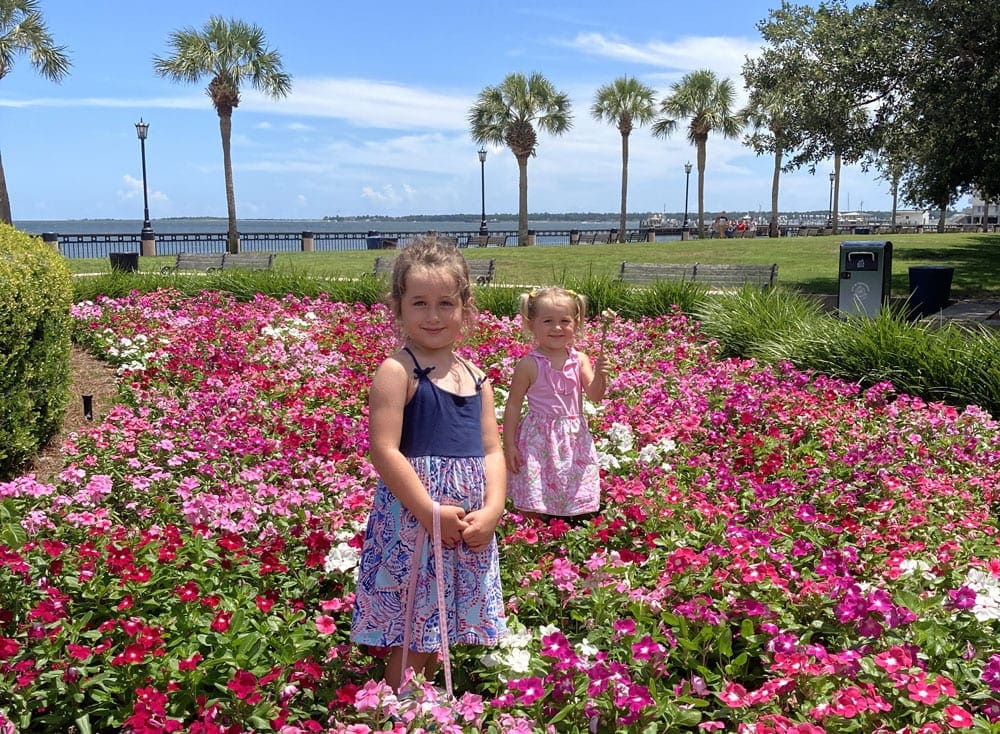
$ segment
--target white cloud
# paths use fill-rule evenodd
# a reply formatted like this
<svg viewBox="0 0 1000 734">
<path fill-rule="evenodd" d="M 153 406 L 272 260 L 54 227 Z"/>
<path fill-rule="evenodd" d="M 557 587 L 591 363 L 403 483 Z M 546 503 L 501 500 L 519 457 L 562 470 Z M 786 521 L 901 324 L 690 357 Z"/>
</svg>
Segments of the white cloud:
<svg viewBox="0 0 1000 734">
<path fill-rule="evenodd" d="M 466 116 L 474 98 L 417 88 L 391 82 L 365 79 L 303 78 L 296 80 L 292 91 L 287 98 L 275 100 L 251 91 L 246 92 L 242 107 L 279 114 L 324 117 L 341 119 L 358 126 L 374 129 L 425 129 L 448 130 L 465 129 L 467 125 Z"/>
</svg>

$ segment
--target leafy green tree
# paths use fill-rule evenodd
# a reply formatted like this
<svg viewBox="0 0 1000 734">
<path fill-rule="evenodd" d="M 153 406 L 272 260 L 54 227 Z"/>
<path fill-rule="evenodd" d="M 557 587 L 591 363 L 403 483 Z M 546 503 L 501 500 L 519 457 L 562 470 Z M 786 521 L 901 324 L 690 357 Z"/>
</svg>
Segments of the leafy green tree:
<svg viewBox="0 0 1000 734">
<path fill-rule="evenodd" d="M 653 123 L 652 130 L 654 137 L 665 137 L 675 132 L 679 119 L 688 119 L 687 136 L 690 143 L 695 146 L 698 175 L 699 238 L 705 239 L 704 204 L 704 178 L 707 141 L 710 133 L 715 131 L 727 138 L 738 138 L 741 128 L 740 114 L 733 109 L 735 94 L 732 82 L 728 79 L 719 80 L 711 70 L 698 70 L 688 74 L 671 86 L 671 93 L 662 100 L 660 107 L 661 116 Z"/>
<path fill-rule="evenodd" d="M 745 64 L 742 74 L 752 93 L 764 98 L 780 98 L 788 111 L 784 133 L 795 149 L 782 167 L 786 172 L 805 166 L 813 173 L 820 162 L 832 158 L 834 167 L 833 225 L 835 233 L 839 216 L 840 169 L 844 163 L 864 163 L 874 146 L 872 120 L 869 110 L 884 98 L 878 87 L 885 65 L 878 62 L 879 38 L 867 25 L 877 14 L 864 4 L 849 9 L 842 0 L 827 0 L 816 7 L 800 6 L 785 1 L 758 25 L 766 45 L 761 55 Z"/>
<path fill-rule="evenodd" d="M 989 200 L 989 192 L 1000 192 L 1000 106 L 990 102 L 1000 97 L 1000 56 L 995 52 L 1000 45 L 1000 5 L 993 0 L 876 0 L 873 10 L 880 24 L 870 34 L 878 36 L 880 47 L 871 54 L 883 63 L 882 90 L 887 101 L 879 110 L 876 122 L 883 127 L 899 122 L 905 126 L 909 161 L 901 177 L 905 196 L 914 203 L 939 205 L 975 188 Z"/>
<path fill-rule="evenodd" d="M 565 93 L 557 91 L 550 81 L 536 71 L 529 76 L 519 73 L 509 74 L 499 85 L 487 87 L 481 91 L 469 114 L 471 136 L 477 144 L 506 145 L 516 158 L 519 171 L 519 245 L 526 245 L 528 236 L 527 163 L 529 157 L 535 155 L 538 142 L 536 128 L 554 135 L 561 135 L 571 127 L 572 121 L 569 98 Z"/>
<path fill-rule="evenodd" d="M 621 135 L 622 157 L 622 170 L 620 212 L 618 235 L 619 241 L 624 241 L 626 229 L 629 150 L 629 137 L 634 127 L 650 123 L 655 117 L 655 90 L 632 77 L 625 76 L 615 79 L 612 83 L 601 86 L 597 91 L 591 110 L 593 117 L 599 121 L 603 120 L 616 125 Z"/>
<path fill-rule="evenodd" d="M 71 65 L 64 46 L 56 46 L 47 29 L 36 0 L 0 0 L 0 79 L 4 78 L 13 68 L 16 58 L 22 54 L 28 54 L 30 64 L 44 77 L 53 81 L 59 81 L 67 75 Z M 2 161 L 0 156 L 0 222 L 12 224 L 11 208 Z"/>
<path fill-rule="evenodd" d="M 291 91 L 291 76 L 284 72 L 279 53 L 268 48 L 263 30 L 259 27 L 236 19 L 228 21 L 218 16 L 212 16 L 200 31 L 188 28 L 173 32 L 167 41 L 173 52 L 170 57 L 154 57 L 154 70 L 157 75 L 177 81 L 196 83 L 204 77 L 210 77 L 207 92 L 218 114 L 222 141 L 228 213 L 228 252 L 239 253 L 231 152 L 232 112 L 239 105 L 241 84 L 248 83 L 253 88 L 275 98 L 285 97 Z"/>
</svg>

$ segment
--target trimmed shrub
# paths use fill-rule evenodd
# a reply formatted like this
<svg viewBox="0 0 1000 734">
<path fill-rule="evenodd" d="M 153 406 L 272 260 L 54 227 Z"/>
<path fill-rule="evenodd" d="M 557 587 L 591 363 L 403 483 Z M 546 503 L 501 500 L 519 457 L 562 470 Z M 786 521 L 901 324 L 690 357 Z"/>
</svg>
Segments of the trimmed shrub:
<svg viewBox="0 0 1000 734">
<path fill-rule="evenodd" d="M 57 432 L 66 408 L 70 375 L 70 330 L 69 307 L 72 302 L 72 288 L 70 272 L 63 258 L 38 238 L 19 231 L 8 225 L 0 224 L 0 479 L 10 478 Z"/>
</svg>

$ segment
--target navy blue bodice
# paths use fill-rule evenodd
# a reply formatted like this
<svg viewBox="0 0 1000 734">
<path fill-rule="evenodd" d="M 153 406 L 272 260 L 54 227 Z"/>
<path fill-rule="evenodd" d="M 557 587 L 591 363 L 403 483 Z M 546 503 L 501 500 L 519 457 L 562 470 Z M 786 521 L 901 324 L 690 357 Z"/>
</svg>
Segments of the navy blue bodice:
<svg viewBox="0 0 1000 734">
<path fill-rule="evenodd" d="M 432 456 L 455 457 L 484 457 L 481 422 L 482 400 L 481 387 L 485 377 L 477 378 L 470 366 L 464 365 L 476 381 L 476 393 L 469 396 L 457 395 L 441 389 L 429 379 L 428 374 L 434 367 L 422 368 L 411 351 L 404 347 L 414 362 L 414 375 L 419 379 L 414 395 L 404 408 L 400 445 L 400 452 L 407 457 Z"/>
</svg>

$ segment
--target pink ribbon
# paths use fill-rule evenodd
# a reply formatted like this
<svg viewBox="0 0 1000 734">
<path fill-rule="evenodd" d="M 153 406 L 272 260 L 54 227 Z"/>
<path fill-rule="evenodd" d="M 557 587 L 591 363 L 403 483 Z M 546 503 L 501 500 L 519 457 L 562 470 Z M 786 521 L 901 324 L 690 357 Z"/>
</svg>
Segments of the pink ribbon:
<svg viewBox="0 0 1000 734">
<path fill-rule="evenodd" d="M 444 566 L 440 519 L 440 505 L 436 500 L 433 504 L 433 552 L 435 560 L 436 590 L 441 638 L 441 653 L 445 675 L 446 691 L 449 697 L 453 697 L 453 692 L 447 624 L 447 612 L 445 602 L 444 575 Z M 426 530 L 421 523 L 418 528 L 413 551 L 404 615 L 404 630 L 403 649 L 401 659 L 401 681 L 407 669 L 407 660 L 412 634 L 413 612 L 421 552 L 427 536 Z"/>
</svg>

